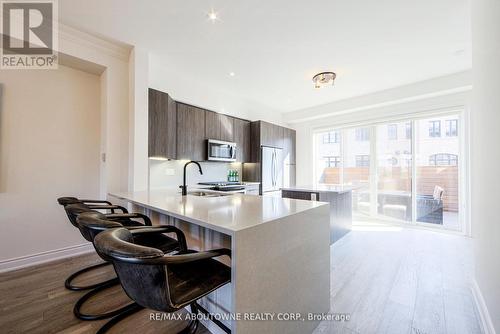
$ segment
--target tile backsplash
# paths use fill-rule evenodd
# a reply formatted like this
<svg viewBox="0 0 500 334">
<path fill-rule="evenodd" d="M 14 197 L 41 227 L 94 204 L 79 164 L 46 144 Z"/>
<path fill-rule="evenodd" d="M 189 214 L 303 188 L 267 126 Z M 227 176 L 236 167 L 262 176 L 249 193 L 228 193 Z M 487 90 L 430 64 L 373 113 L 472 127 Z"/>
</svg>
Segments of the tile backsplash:
<svg viewBox="0 0 500 334">
<path fill-rule="evenodd" d="M 183 167 L 187 161 L 179 160 L 161 161 L 149 159 L 149 169 L 150 173 L 149 178 L 150 189 L 177 188 L 182 184 L 183 172 Z M 205 162 L 200 162 L 204 174 L 200 176 L 197 165 L 192 164 L 187 167 L 187 181 L 188 185 L 194 185 L 200 182 L 204 182 L 227 181 L 227 174 L 229 169 L 237 170 L 240 176 L 240 182 L 242 179 L 242 163 Z"/>
</svg>

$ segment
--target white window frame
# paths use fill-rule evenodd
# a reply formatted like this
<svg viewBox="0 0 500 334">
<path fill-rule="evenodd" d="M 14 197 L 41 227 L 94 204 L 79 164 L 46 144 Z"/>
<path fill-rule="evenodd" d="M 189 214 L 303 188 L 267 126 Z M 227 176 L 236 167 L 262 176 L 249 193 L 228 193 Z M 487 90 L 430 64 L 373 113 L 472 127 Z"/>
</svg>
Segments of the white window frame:
<svg viewBox="0 0 500 334">
<path fill-rule="evenodd" d="M 419 222 L 416 221 L 416 192 L 417 186 L 416 164 L 412 163 L 412 199 L 412 222 L 399 223 L 390 221 L 397 225 L 420 227 L 452 234 L 471 235 L 470 214 L 470 198 L 468 189 L 470 189 L 470 181 L 469 140 L 469 112 L 464 105 L 458 107 L 446 108 L 439 110 L 417 112 L 410 114 L 394 117 L 382 117 L 364 122 L 343 123 L 338 125 L 324 126 L 312 129 L 313 143 L 313 151 L 316 152 L 317 138 L 316 134 L 328 131 L 341 131 L 340 138 L 340 147 L 342 159 L 344 154 L 344 130 L 353 128 L 364 127 L 369 127 L 370 155 L 370 189 L 371 196 L 376 196 L 377 190 L 376 132 L 375 127 L 380 124 L 387 124 L 393 122 L 411 122 L 412 161 L 416 162 L 416 140 L 415 121 L 425 119 L 436 117 L 442 117 L 458 115 L 457 119 L 458 123 L 457 135 L 459 138 L 458 169 L 459 177 L 459 217 L 460 231 L 447 230 L 444 226 Z M 314 152 L 313 157 L 313 180 L 315 183 L 317 179 L 317 159 Z M 376 210 L 376 201 L 371 201 L 373 207 L 371 209 L 372 215 Z M 341 169 L 340 178 L 340 182 L 343 182 L 343 169 Z M 440 136 L 442 137 L 442 124 L 440 124 Z M 383 219 L 383 217 L 377 217 L 376 218 Z"/>
</svg>

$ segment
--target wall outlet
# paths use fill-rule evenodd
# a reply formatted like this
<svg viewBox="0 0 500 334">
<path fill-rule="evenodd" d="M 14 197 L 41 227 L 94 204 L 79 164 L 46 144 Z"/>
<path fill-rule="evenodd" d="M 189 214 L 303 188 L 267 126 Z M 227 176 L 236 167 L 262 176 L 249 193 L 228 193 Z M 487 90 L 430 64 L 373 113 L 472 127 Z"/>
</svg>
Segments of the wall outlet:
<svg viewBox="0 0 500 334">
<path fill-rule="evenodd" d="M 165 168 L 164 173 L 166 174 L 164 175 L 171 176 L 175 175 L 175 169 L 171 168 Z"/>
</svg>

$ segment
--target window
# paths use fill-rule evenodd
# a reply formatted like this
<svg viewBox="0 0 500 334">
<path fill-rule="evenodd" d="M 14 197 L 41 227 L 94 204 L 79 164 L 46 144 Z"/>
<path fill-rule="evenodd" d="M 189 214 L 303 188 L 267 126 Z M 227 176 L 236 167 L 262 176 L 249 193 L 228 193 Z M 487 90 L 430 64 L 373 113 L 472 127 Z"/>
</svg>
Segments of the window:
<svg viewBox="0 0 500 334">
<path fill-rule="evenodd" d="M 387 126 L 388 132 L 388 139 L 391 140 L 397 140 L 397 124 L 390 124 Z"/>
<path fill-rule="evenodd" d="M 429 121 L 429 137 L 441 137 L 441 121 L 437 120 L 439 121 Z"/>
<path fill-rule="evenodd" d="M 405 125 L 406 139 L 412 139 L 412 126 L 411 122 L 407 122 Z"/>
<path fill-rule="evenodd" d="M 340 142 L 340 138 L 339 133 L 340 132 L 334 131 L 326 133 L 323 136 L 323 142 L 324 144 L 333 143 L 338 143 Z"/>
<path fill-rule="evenodd" d="M 447 120 L 445 121 L 446 127 L 446 136 L 449 137 L 456 137 L 458 134 L 458 120 L 454 119 L 456 120 Z"/>
<path fill-rule="evenodd" d="M 369 132 L 369 128 L 356 128 L 355 131 L 355 135 L 356 141 L 368 141 L 370 138 Z"/>
<path fill-rule="evenodd" d="M 388 164 L 389 165 L 393 166 L 397 166 L 398 164 L 398 159 L 394 157 L 391 158 L 387 160 Z"/>
<path fill-rule="evenodd" d="M 326 156 L 328 157 L 324 157 L 325 161 L 325 167 L 340 167 L 340 157 L 338 156 Z"/>
<path fill-rule="evenodd" d="M 458 162 L 458 156 L 454 154 L 442 153 L 438 154 L 434 154 L 429 157 L 429 165 L 434 166 L 457 166 Z"/>
<path fill-rule="evenodd" d="M 356 161 L 356 167 L 369 167 L 370 165 L 370 160 L 369 155 L 358 155 L 355 157 Z"/>
<path fill-rule="evenodd" d="M 352 209 L 354 218 L 365 216 L 411 224 L 423 224 L 429 227 L 458 231 L 464 228 L 463 193 L 466 171 L 460 170 L 461 163 L 468 157 L 462 155 L 469 139 L 463 137 L 461 113 L 440 113 L 422 115 L 418 112 L 401 119 L 376 119 L 360 124 L 343 124 L 341 128 L 334 126 L 312 131 L 313 147 L 313 161 L 309 162 L 313 165 L 312 175 L 315 185 L 341 185 L 352 186 Z M 440 200 L 434 198 L 435 189 L 444 194 Z"/>
</svg>

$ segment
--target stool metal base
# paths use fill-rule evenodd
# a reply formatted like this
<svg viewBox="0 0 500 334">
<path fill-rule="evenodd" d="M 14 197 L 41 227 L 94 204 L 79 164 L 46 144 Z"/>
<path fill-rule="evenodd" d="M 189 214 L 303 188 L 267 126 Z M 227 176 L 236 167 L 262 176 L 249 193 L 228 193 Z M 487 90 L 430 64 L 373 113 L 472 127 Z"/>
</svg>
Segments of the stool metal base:
<svg viewBox="0 0 500 334">
<path fill-rule="evenodd" d="M 80 275 L 82 274 L 98 268 L 110 265 L 112 264 L 108 262 L 104 262 L 99 264 L 98 264 L 87 267 L 76 272 L 71 275 L 66 279 L 65 284 L 65 288 L 69 290 L 76 291 L 88 290 L 97 288 L 103 284 L 103 282 L 85 286 L 80 286 L 74 285 L 73 286 L 72 281 Z M 108 281 L 104 282 L 105 283 Z"/>
<path fill-rule="evenodd" d="M 104 319 L 110 318 L 118 315 L 127 310 L 132 304 L 131 304 L 109 312 L 98 314 L 90 314 L 82 313 L 81 309 L 88 300 L 104 290 L 120 284 L 118 278 L 114 278 L 104 282 L 98 287 L 88 292 L 76 301 L 73 311 L 74 315 L 79 319 L 87 321 L 99 320 Z"/>
<path fill-rule="evenodd" d="M 129 316 L 145 308 L 135 303 L 131 305 L 130 304 L 130 308 L 122 313 L 116 316 L 110 320 L 99 329 L 96 334 L 104 334 L 116 324 L 120 321 Z M 195 334 L 199 326 L 199 321 L 196 317 L 195 319 L 190 321 L 188 325 L 182 330 L 177 334 Z M 206 310 L 201 307 L 195 302 L 190 304 L 192 313 L 196 314 L 202 309 L 206 312 Z M 224 326 L 230 332 L 228 328 L 222 324 L 220 325 Z"/>
</svg>

